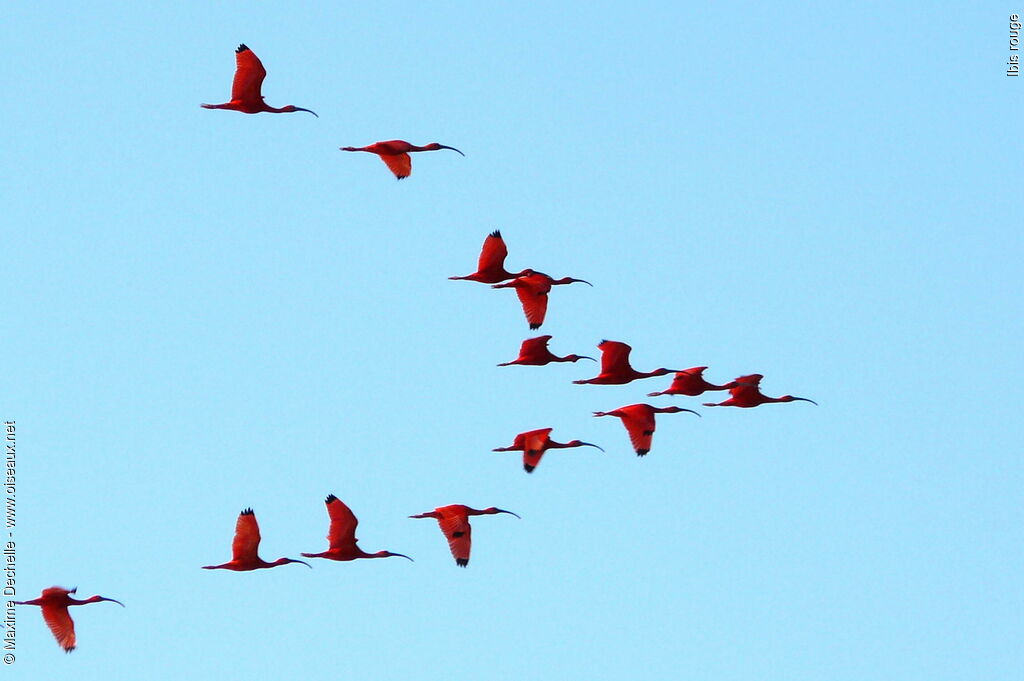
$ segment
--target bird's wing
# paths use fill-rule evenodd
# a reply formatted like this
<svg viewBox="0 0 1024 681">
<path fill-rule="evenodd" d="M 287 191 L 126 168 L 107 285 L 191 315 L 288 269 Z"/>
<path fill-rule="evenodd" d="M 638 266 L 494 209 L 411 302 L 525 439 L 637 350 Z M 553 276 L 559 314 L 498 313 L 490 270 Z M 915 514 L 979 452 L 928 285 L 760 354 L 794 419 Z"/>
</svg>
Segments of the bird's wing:
<svg viewBox="0 0 1024 681">
<path fill-rule="evenodd" d="M 449 515 L 438 520 L 441 529 L 448 541 L 451 552 L 457 563 L 461 566 L 465 566 L 469 562 L 471 543 L 471 527 L 467 516 L 461 515 L 453 516 Z"/>
<path fill-rule="evenodd" d="M 355 533 L 358 524 L 358 520 L 349 507 L 334 495 L 330 495 L 326 504 L 331 521 L 327 538 L 331 549 L 354 545 L 356 541 Z"/>
<path fill-rule="evenodd" d="M 524 340 L 521 347 L 520 355 L 524 357 L 536 360 L 548 359 L 551 355 L 547 348 L 551 335 L 546 335 L 540 337 Z"/>
<path fill-rule="evenodd" d="M 493 269 L 503 269 L 503 264 L 507 256 L 507 248 L 499 231 L 496 230 L 486 237 L 479 257 L 477 271 L 484 272 Z"/>
<path fill-rule="evenodd" d="M 542 325 L 545 317 L 548 300 L 547 292 L 540 292 L 532 286 L 526 285 L 516 287 L 516 291 L 531 329 L 537 329 Z"/>
<path fill-rule="evenodd" d="M 602 351 L 601 360 L 601 373 L 613 373 L 617 371 L 621 368 L 629 367 L 629 357 L 631 350 L 631 346 L 621 342 L 611 341 L 606 340 L 597 346 Z"/>
<path fill-rule="evenodd" d="M 524 434 L 524 451 L 542 451 L 546 448 L 552 428 L 536 429 Z"/>
<path fill-rule="evenodd" d="M 631 413 L 621 419 L 628 433 L 632 446 L 638 454 L 642 452 L 645 454 L 650 450 L 652 440 L 652 436 L 655 428 L 655 420 L 653 414 L 639 413 Z"/>
<path fill-rule="evenodd" d="M 41 609 L 44 620 L 60 646 L 67 652 L 72 651 L 75 647 L 76 640 L 73 621 L 69 614 L 67 606 L 60 604 L 44 604 Z"/>
<path fill-rule="evenodd" d="M 233 82 L 231 99 L 258 103 L 262 101 L 261 88 L 266 72 L 258 57 L 246 46 L 242 44 L 236 49 L 236 70 Z"/>
<path fill-rule="evenodd" d="M 379 155 L 382 160 L 399 180 L 406 178 L 411 174 L 411 157 L 406 153 L 392 155 Z"/>
<path fill-rule="evenodd" d="M 240 514 L 236 523 L 236 528 L 232 546 L 233 561 L 247 561 L 256 559 L 261 538 L 259 528 L 254 514 L 251 509 L 246 509 Z"/>
</svg>

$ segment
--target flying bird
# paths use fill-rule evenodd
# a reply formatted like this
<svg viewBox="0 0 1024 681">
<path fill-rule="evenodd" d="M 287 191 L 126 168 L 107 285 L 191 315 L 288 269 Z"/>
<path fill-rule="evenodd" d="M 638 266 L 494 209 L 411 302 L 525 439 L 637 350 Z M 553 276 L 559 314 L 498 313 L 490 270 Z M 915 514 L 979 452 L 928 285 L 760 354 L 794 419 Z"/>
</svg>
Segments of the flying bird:
<svg viewBox="0 0 1024 681">
<path fill-rule="evenodd" d="M 510 281 L 492 285 L 493 288 L 515 288 L 530 328 L 535 331 L 542 325 L 545 318 L 548 300 L 548 294 L 553 286 L 580 282 L 593 286 L 585 280 L 566 277 L 556 280 L 545 274 L 531 270 L 526 270 L 524 274 Z"/>
<path fill-rule="evenodd" d="M 620 418 L 629 435 L 632 446 L 638 456 L 645 456 L 650 450 L 652 442 L 652 437 L 656 427 L 655 422 L 655 413 L 666 413 L 689 412 L 700 416 L 699 412 L 674 406 L 659 408 L 643 403 L 624 406 L 608 412 L 594 412 L 594 417 L 612 416 Z"/>
<path fill-rule="evenodd" d="M 816 405 L 815 401 L 807 398 L 785 395 L 775 398 L 766 396 L 760 392 L 759 385 L 764 376 L 758 373 L 739 377 L 729 384 L 730 398 L 720 403 L 704 403 L 704 406 L 712 407 L 719 406 L 731 406 L 743 408 L 750 408 L 769 403 L 779 403 L 797 401 L 806 401 Z"/>
<path fill-rule="evenodd" d="M 507 248 L 499 230 L 495 231 L 485 238 L 479 258 L 476 272 L 465 276 L 450 276 L 450 280 L 467 280 L 490 284 L 494 284 L 526 274 L 530 270 L 524 270 L 517 273 L 508 272 L 504 268 L 504 262 L 508 253 Z"/>
<path fill-rule="evenodd" d="M 561 357 L 552 354 L 548 348 L 548 343 L 552 336 L 546 335 L 529 339 L 523 341 L 520 349 L 519 356 L 514 360 L 498 364 L 497 366 L 522 365 L 540 366 L 555 362 L 575 362 L 581 359 L 588 359 L 595 361 L 592 357 L 573 354 Z"/>
<path fill-rule="evenodd" d="M 411 158 L 408 154 L 412 152 L 433 151 L 443 149 L 453 150 L 464 156 L 463 152 L 453 147 L 442 145 L 438 143 L 431 143 L 424 146 L 417 146 L 401 140 L 392 140 L 379 142 L 363 147 L 339 147 L 343 151 L 355 152 L 359 151 L 377 154 L 399 181 L 411 175 Z"/>
<path fill-rule="evenodd" d="M 257 521 L 251 507 L 242 511 L 237 519 L 235 533 L 232 545 L 232 561 L 219 565 L 203 566 L 203 569 L 225 569 L 235 571 L 247 571 L 265 568 L 270 568 L 289 563 L 299 563 L 311 567 L 308 563 L 300 560 L 282 557 L 271 563 L 266 562 L 258 556 L 258 549 L 261 537 Z"/>
<path fill-rule="evenodd" d="M 326 498 L 325 502 L 330 520 L 329 531 L 327 537 L 329 544 L 329 550 L 319 553 L 301 553 L 305 557 L 324 558 L 339 561 L 348 561 L 364 558 L 402 557 L 412 561 L 411 557 L 401 554 L 382 550 L 372 554 L 367 553 L 358 547 L 355 534 L 358 524 L 358 520 L 348 506 L 334 495 L 330 493 Z"/>
<path fill-rule="evenodd" d="M 236 70 L 232 87 L 231 100 L 223 104 L 201 104 L 204 109 L 222 109 L 238 111 L 249 114 L 264 112 L 275 113 L 289 113 L 299 111 L 308 112 L 318 117 L 316 113 L 308 109 L 290 105 L 280 108 L 275 108 L 266 104 L 261 93 L 261 86 L 266 75 L 266 71 L 258 57 L 244 44 L 240 44 L 236 50 Z"/>
<path fill-rule="evenodd" d="M 68 611 L 69 607 L 104 601 L 114 602 L 124 607 L 123 603 L 114 599 L 96 595 L 84 600 L 77 600 L 69 595 L 75 593 L 77 589 L 73 588 L 69 590 L 58 586 L 43 589 L 39 598 L 27 601 L 11 601 L 18 605 L 34 605 L 41 606 L 43 618 L 59 645 L 68 653 L 76 648 L 76 638 L 73 621 Z"/>
<path fill-rule="evenodd" d="M 437 520 L 441 530 L 448 541 L 451 552 L 458 566 L 466 567 L 469 561 L 471 545 L 471 528 L 468 516 L 485 515 L 503 513 L 510 514 L 520 518 L 516 513 L 492 507 L 482 510 L 478 510 L 460 504 L 437 507 L 434 511 L 408 516 L 412 518 L 433 518 Z"/>
<path fill-rule="evenodd" d="M 663 391 L 648 393 L 648 396 L 675 395 L 698 396 L 707 391 L 725 390 L 730 388 L 733 384 L 719 385 L 711 384 L 703 378 L 703 372 L 707 369 L 706 365 L 699 367 L 693 367 L 676 373 L 670 387 Z"/>
<path fill-rule="evenodd" d="M 511 446 L 495 448 L 494 452 L 522 451 L 524 468 L 527 473 L 532 473 L 540 461 L 545 451 L 549 449 L 559 449 L 586 446 L 593 447 L 605 451 L 597 445 L 577 440 L 573 440 L 566 443 L 561 443 L 551 440 L 549 435 L 553 428 L 544 428 L 518 434 Z"/>
<path fill-rule="evenodd" d="M 632 367 L 629 362 L 629 357 L 632 347 L 624 343 L 607 340 L 603 340 L 597 346 L 601 351 L 601 369 L 599 375 L 594 378 L 572 381 L 576 384 L 625 384 L 634 380 L 662 375 L 681 371 L 676 369 L 659 368 L 649 372 L 639 372 Z"/>
</svg>

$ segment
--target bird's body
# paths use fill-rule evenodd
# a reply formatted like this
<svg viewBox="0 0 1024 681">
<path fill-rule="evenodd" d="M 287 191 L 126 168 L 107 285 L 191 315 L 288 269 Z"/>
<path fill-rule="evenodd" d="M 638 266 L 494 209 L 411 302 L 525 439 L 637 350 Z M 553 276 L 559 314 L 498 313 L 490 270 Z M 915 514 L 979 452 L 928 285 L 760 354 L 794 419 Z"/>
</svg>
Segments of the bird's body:
<svg viewBox="0 0 1024 681">
<path fill-rule="evenodd" d="M 719 385 L 711 384 L 703 378 L 703 373 L 708 367 L 693 367 L 676 373 L 670 387 L 663 391 L 648 393 L 648 396 L 674 395 L 698 396 L 707 391 L 726 390 L 733 384 Z"/>
<path fill-rule="evenodd" d="M 465 156 L 461 151 L 452 147 L 435 143 L 431 143 L 424 146 L 417 146 L 402 140 L 392 140 L 379 142 L 363 147 L 340 147 L 342 151 L 357 152 L 365 152 L 377 154 L 399 181 L 411 175 L 411 158 L 408 153 L 446 149 L 455 151 Z"/>
<path fill-rule="evenodd" d="M 576 384 L 625 384 L 634 380 L 663 375 L 680 371 L 673 369 L 659 368 L 650 372 L 639 372 L 630 365 L 629 358 L 632 346 L 616 341 L 603 340 L 597 346 L 601 351 L 601 369 L 599 375 L 594 378 L 572 381 Z"/>
<path fill-rule="evenodd" d="M 11 601 L 15 604 L 22 605 L 36 605 L 41 607 L 43 618 L 59 645 L 68 653 L 76 648 L 76 638 L 73 621 L 68 611 L 68 607 L 104 601 L 114 602 L 124 607 L 123 603 L 114 599 L 96 595 L 84 600 L 75 599 L 69 595 L 76 592 L 75 588 L 69 590 L 62 587 L 55 586 L 43 589 L 39 598 L 27 601 Z"/>
<path fill-rule="evenodd" d="M 550 437 L 551 428 L 543 428 L 517 434 L 511 446 L 496 448 L 492 450 L 496 452 L 517 451 L 522 451 L 524 470 L 528 473 L 532 473 L 540 461 L 546 450 L 553 449 L 559 449 L 589 446 L 604 451 L 601 447 L 593 444 L 576 440 L 565 443 L 554 442 Z"/>
<path fill-rule="evenodd" d="M 407 555 L 385 551 L 381 551 L 371 554 L 364 551 L 358 547 L 355 534 L 358 524 L 357 518 L 348 506 L 331 493 L 325 501 L 330 520 L 329 531 L 327 538 L 329 542 L 329 550 L 319 553 L 302 553 L 301 556 L 323 558 L 338 561 L 349 561 L 357 559 L 370 558 L 401 557 L 411 560 Z"/>
<path fill-rule="evenodd" d="M 545 319 L 549 293 L 553 285 L 562 285 L 577 282 L 591 284 L 585 280 L 566 277 L 556 280 L 546 274 L 527 269 L 524 274 L 510 281 L 492 285 L 493 288 L 514 288 L 520 301 L 530 329 L 535 330 L 540 327 Z"/>
<path fill-rule="evenodd" d="M 299 563 L 311 567 L 304 561 L 282 557 L 273 562 L 267 562 L 258 556 L 258 549 L 261 537 L 257 521 L 251 508 L 247 508 L 241 512 L 236 522 L 236 527 L 232 545 L 232 560 L 223 564 L 206 566 L 202 569 L 225 569 L 235 571 L 248 571 L 266 568 L 270 568 L 289 563 Z"/>
<path fill-rule="evenodd" d="M 258 57 L 245 45 L 241 44 L 236 50 L 236 70 L 233 81 L 231 98 L 229 102 L 221 104 L 202 104 L 202 108 L 232 110 L 250 114 L 265 112 L 272 113 L 289 113 L 299 111 L 308 112 L 318 117 L 316 113 L 308 109 L 290 105 L 280 108 L 271 107 L 265 103 L 261 91 L 261 87 L 266 75 L 266 71 Z"/>
<path fill-rule="evenodd" d="M 655 429 L 655 413 L 667 413 L 688 412 L 699 415 L 696 411 L 673 406 L 661 408 L 642 403 L 625 406 L 608 412 L 594 412 L 594 417 L 611 416 L 620 418 L 629 436 L 632 446 L 638 456 L 645 456 L 650 450 Z"/>
<path fill-rule="evenodd" d="M 469 520 L 470 516 L 504 513 L 520 517 L 515 513 L 493 507 L 481 510 L 474 509 L 464 505 L 456 504 L 437 508 L 433 511 L 410 516 L 410 518 L 436 518 L 442 532 L 448 541 L 450 550 L 458 566 L 466 567 L 469 563 L 471 544 L 471 528 Z"/>
<path fill-rule="evenodd" d="M 548 343 L 552 336 L 546 335 L 523 341 L 519 355 L 515 360 L 498 364 L 498 366 L 521 365 L 540 366 L 555 362 L 575 362 L 581 359 L 594 359 L 590 357 L 573 354 L 561 357 L 552 354 L 548 348 Z"/>
<path fill-rule="evenodd" d="M 739 377 L 729 384 L 730 398 L 719 403 L 704 403 L 704 406 L 714 407 L 719 406 L 730 406 L 744 408 L 751 408 L 770 403 L 782 403 L 796 401 L 806 401 L 816 405 L 818 404 L 811 399 L 786 395 L 774 398 L 766 396 L 758 388 L 763 375 L 757 374 L 752 374 Z"/>
<path fill-rule="evenodd" d="M 484 241 L 479 258 L 476 272 L 465 276 L 450 276 L 450 280 L 468 280 L 482 283 L 493 284 L 502 282 L 525 274 L 529 270 L 524 270 L 518 273 L 512 273 L 505 270 L 504 263 L 508 253 L 506 246 L 499 230 L 495 230 Z"/>
</svg>

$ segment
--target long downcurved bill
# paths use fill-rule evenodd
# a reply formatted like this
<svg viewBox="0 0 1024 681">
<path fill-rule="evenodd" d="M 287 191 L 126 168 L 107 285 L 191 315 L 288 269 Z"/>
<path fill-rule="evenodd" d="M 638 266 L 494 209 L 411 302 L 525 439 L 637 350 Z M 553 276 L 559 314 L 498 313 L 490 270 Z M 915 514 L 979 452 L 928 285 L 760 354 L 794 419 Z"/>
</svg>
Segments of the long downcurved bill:
<svg viewBox="0 0 1024 681">
<path fill-rule="evenodd" d="M 500 509 L 496 509 L 498 513 L 503 513 L 510 514 L 520 519 L 521 519 L 521 516 L 513 512 L 505 510 Z"/>
<path fill-rule="evenodd" d="M 296 112 L 297 111 L 302 111 L 307 112 L 312 114 L 316 117 L 320 117 L 314 111 L 307 109 L 299 107 L 295 107 Z"/>
<path fill-rule="evenodd" d="M 440 145 L 438 145 L 440 149 L 446 149 L 455 151 L 459 153 L 465 157 L 465 154 L 459 150 L 453 147 L 448 146 L 439 144 Z"/>
</svg>

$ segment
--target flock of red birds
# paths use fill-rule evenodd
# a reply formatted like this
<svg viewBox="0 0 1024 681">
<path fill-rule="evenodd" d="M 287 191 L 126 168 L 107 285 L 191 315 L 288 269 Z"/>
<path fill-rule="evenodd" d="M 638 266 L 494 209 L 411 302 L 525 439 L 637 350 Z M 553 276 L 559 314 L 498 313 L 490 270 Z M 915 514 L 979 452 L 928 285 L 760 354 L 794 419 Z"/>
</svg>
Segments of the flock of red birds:
<svg viewBox="0 0 1024 681">
<path fill-rule="evenodd" d="M 659 368 L 648 372 L 636 371 L 629 363 L 630 345 L 605 339 L 597 346 L 601 353 L 599 374 L 593 378 L 573 381 L 577 384 L 619 385 L 645 378 L 674 374 L 673 381 L 666 390 L 648 393 L 650 397 L 669 395 L 698 396 L 708 391 L 729 390 L 729 400 L 703 403 L 707 407 L 726 406 L 749 408 L 771 403 L 814 400 L 788 395 L 772 398 L 760 392 L 761 373 L 742 376 L 720 386 L 703 379 L 704 366 L 681 369 Z M 538 330 L 545 320 L 549 294 L 553 286 L 587 281 L 570 277 L 557 279 L 529 268 L 513 273 L 503 267 L 508 251 L 499 231 L 494 231 L 485 239 L 475 273 L 448 279 L 473 281 L 498 287 L 515 289 L 530 329 Z M 276 108 L 265 104 L 260 89 L 267 72 L 257 57 L 244 43 L 236 49 L 236 68 L 230 101 L 222 104 L 202 104 L 202 108 L 231 110 L 249 114 L 307 112 L 317 116 L 316 112 L 292 105 Z M 303 557 L 341 561 L 392 557 L 413 558 L 384 550 L 369 554 L 358 547 L 355 533 L 359 522 L 350 508 L 332 493 L 325 500 L 329 520 L 328 549 L 318 553 L 301 553 Z M 81 601 L 71 596 L 77 591 L 56 586 L 44 589 L 39 598 L 14 604 L 41 606 L 43 618 L 59 644 L 68 653 L 76 647 L 74 625 L 67 608 L 106 600 L 123 605 L 119 600 L 96 595 Z M 516 513 L 494 507 L 479 510 L 457 503 L 408 517 L 436 519 L 458 567 L 468 566 L 471 544 L 470 516 Z M 254 511 L 250 507 L 238 514 L 230 561 L 202 568 L 248 571 L 298 562 L 311 568 L 306 561 L 284 557 L 268 563 L 257 554 L 261 537 Z M 612 416 L 621 419 L 637 456 L 644 456 L 650 451 L 657 413 L 699 412 L 677 406 L 659 407 L 640 403 L 592 413 L 596 417 Z M 576 439 L 562 444 L 550 438 L 551 427 L 519 433 L 510 446 L 494 448 L 495 452 L 522 451 L 524 471 L 531 474 L 547 450 L 588 446 L 605 451 L 599 446 Z M 360 151 L 377 154 L 400 181 L 411 174 L 411 152 L 447 149 L 463 154 L 456 148 L 435 143 L 420 147 L 401 140 L 381 141 L 364 147 L 341 147 L 342 151 Z M 573 354 L 558 358 L 547 348 L 552 336 L 546 335 L 524 340 L 517 358 L 497 366 L 523 365 L 536 366 L 595 358 Z"/>
</svg>

